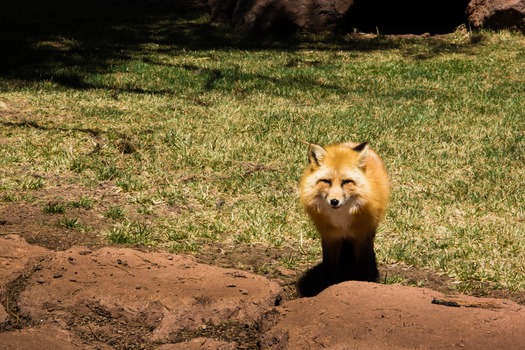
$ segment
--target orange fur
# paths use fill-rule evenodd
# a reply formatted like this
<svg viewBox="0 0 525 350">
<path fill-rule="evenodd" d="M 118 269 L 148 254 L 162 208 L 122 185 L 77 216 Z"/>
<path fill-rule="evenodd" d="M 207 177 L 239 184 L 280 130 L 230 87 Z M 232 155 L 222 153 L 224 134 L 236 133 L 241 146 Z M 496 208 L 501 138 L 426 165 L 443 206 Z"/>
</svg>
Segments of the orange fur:
<svg viewBox="0 0 525 350">
<path fill-rule="evenodd" d="M 388 176 L 383 162 L 379 155 L 365 144 L 348 142 L 324 147 L 314 144 L 309 145 L 309 158 L 310 162 L 303 174 L 300 185 L 300 200 L 306 212 L 312 220 L 321 237 L 325 241 L 348 239 L 355 242 L 356 255 L 359 255 L 359 247 L 362 242 L 373 240 L 377 227 L 384 216 L 389 202 L 390 188 Z"/>
</svg>

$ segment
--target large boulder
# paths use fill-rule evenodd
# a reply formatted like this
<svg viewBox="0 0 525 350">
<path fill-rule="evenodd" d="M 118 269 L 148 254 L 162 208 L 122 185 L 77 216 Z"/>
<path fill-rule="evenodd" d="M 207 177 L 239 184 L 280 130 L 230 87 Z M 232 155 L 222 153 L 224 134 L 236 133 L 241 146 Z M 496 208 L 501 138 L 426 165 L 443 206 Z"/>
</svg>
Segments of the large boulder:
<svg viewBox="0 0 525 350">
<path fill-rule="evenodd" d="M 467 7 L 469 22 L 473 27 L 478 28 L 483 27 L 493 29 L 515 28 L 525 33 L 525 0 L 472 0 Z"/>
<path fill-rule="evenodd" d="M 368 32 L 380 32 L 386 34 L 419 34 L 427 32 L 434 34 L 439 33 L 452 32 L 459 26 L 466 23 L 466 17 L 465 10 L 469 0 L 445 0 L 438 2 L 423 2 L 415 0 L 407 0 L 396 2 L 385 0 L 239 0 L 208 0 L 212 20 L 230 20 L 240 32 L 244 33 L 287 32 L 294 29 L 300 29 L 312 32 L 318 32 L 339 30 L 349 32 L 356 30 Z"/>
<path fill-rule="evenodd" d="M 307 349 L 371 349 L 375 350 L 432 349 L 451 349 L 455 348 L 476 349 L 523 349 L 525 342 L 525 309 L 520 305 L 507 300 L 478 298 L 466 296 L 448 296 L 429 289 L 351 281 L 332 286 L 313 298 L 305 298 L 289 301 L 269 312 L 263 318 L 260 325 L 262 335 L 260 344 L 262 350 Z"/>
<path fill-rule="evenodd" d="M 278 302 L 282 291 L 279 285 L 261 276 L 242 271 L 199 264 L 191 257 L 157 253 L 142 252 L 126 248 L 104 248 L 94 251 L 81 247 L 76 247 L 57 253 L 41 262 L 41 269 L 33 273 L 19 299 L 20 312 L 41 323 L 64 322 L 77 333 L 100 332 L 99 339 L 104 334 L 114 333 L 124 325 L 137 328 L 136 332 L 146 332 L 149 340 L 156 342 L 167 342 L 172 335 L 185 330 L 195 330 L 203 327 L 214 326 L 229 322 L 249 326 L 254 325 L 263 313 Z"/>
<path fill-rule="evenodd" d="M 299 28 L 314 32 L 333 30 L 340 24 L 353 4 L 355 0 L 334 0 L 330 1 L 322 0 L 209 0 L 212 19 L 221 19 L 231 20 L 239 30 L 245 33 L 258 33 L 271 31 L 278 32 L 284 32 L 294 28 Z"/>
<path fill-rule="evenodd" d="M 386 34 L 441 34 L 454 32 L 460 26 L 466 24 L 467 19 L 465 12 L 469 0 L 449 0 L 431 1 L 409 0 L 396 1 L 384 0 L 355 0 L 355 4 L 350 10 L 343 23 L 343 30 L 349 32 L 355 30 L 362 32 L 368 32 Z"/>
<path fill-rule="evenodd" d="M 75 335 L 68 331 L 51 324 L 45 324 L 21 329 L 16 329 L 5 332 L 0 332 L 0 350 L 46 349 L 61 350 L 83 350 L 106 349 L 111 349 L 110 347 L 98 346 L 93 346 L 83 341 L 78 339 Z"/>
<path fill-rule="evenodd" d="M 351 31 L 380 32 L 386 34 L 418 34 L 427 33 L 435 34 L 452 32 L 459 26 L 467 24 L 474 28 L 508 29 L 515 28 L 525 33 L 525 0 L 446 0 L 438 2 L 423 2 L 415 0 L 407 0 L 396 2 L 384 0 L 223 0 L 208 0 L 212 20 L 225 20 L 233 23 L 238 30 L 246 34 L 255 34 L 271 32 L 282 33 L 298 29 L 314 32 L 332 31 L 336 30 Z"/>
<path fill-rule="evenodd" d="M 18 236 L 14 235 L 6 235 L 0 239 L 0 330 L 8 322 L 10 317 L 7 308 L 11 312 L 17 306 L 9 305 L 10 300 L 16 297 L 22 287 L 25 275 L 29 275 L 32 270 L 36 269 L 41 260 L 50 253 L 47 249 L 29 244 Z"/>
</svg>

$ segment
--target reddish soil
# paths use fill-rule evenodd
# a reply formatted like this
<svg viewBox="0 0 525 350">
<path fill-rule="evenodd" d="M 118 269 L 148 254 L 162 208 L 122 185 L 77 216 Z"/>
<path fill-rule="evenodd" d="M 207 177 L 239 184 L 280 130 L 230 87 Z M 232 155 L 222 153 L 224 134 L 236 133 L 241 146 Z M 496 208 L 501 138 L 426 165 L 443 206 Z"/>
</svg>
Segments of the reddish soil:
<svg viewBox="0 0 525 350">
<path fill-rule="evenodd" d="M 296 299 L 294 281 L 306 267 L 290 270 L 279 266 L 278 260 L 295 252 L 259 246 L 207 246 L 197 256 L 176 255 L 143 247 L 127 248 L 111 246 L 96 233 L 105 228 L 106 222 L 89 210 L 77 209 L 75 214 L 97 230 L 80 233 L 53 224 L 54 216 L 44 214 L 39 204 L 2 203 L 0 210 L 0 349 L 26 349 L 43 348 L 66 349 L 313 349 L 319 348 L 396 349 L 422 348 L 431 349 L 457 346 L 471 348 L 519 348 L 524 341 L 525 312 L 520 305 L 524 300 L 523 293 L 489 292 L 491 297 L 505 297 L 512 300 L 452 296 L 451 280 L 430 271 L 396 266 L 380 268 L 382 275 L 398 275 L 425 288 L 370 283 L 348 282 L 330 288 L 315 298 Z M 107 199 L 111 191 L 103 186 L 98 189 Z M 61 196 L 73 195 L 71 188 L 65 189 Z"/>
</svg>

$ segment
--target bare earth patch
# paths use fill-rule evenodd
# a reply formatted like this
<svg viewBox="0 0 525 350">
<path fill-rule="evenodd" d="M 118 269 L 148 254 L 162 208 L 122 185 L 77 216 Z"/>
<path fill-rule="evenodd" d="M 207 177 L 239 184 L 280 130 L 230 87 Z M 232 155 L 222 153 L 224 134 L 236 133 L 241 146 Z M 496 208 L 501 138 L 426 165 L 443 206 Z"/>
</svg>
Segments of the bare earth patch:
<svg viewBox="0 0 525 350">
<path fill-rule="evenodd" d="M 36 347 L 62 349 L 282 349 L 352 348 L 365 349 L 419 348 L 436 349 L 458 346 L 478 349 L 503 347 L 507 349 L 519 348 L 525 340 L 520 330 L 525 326 L 525 312 L 520 305 L 508 300 L 453 296 L 430 289 L 372 283 L 348 282 L 330 288 L 314 298 L 294 299 L 293 282 L 297 276 L 293 271 L 275 271 L 266 277 L 246 271 L 249 264 L 256 270 L 276 256 L 274 252 L 260 248 L 226 254 L 222 251 L 209 248 L 208 260 L 212 263 L 241 267 L 245 270 L 214 266 L 201 263 L 194 257 L 126 248 L 73 246 L 60 252 L 29 244 L 17 235 L 0 236 L 0 330 L 0 349 L 31 349 Z M 443 283 L 436 277 L 433 283 Z"/>
<path fill-rule="evenodd" d="M 45 188 L 16 195 L 31 195 L 32 201 L 3 202 L 0 206 L 0 349 L 27 349 L 42 348 L 65 349 L 230 349 L 361 348 L 366 349 L 467 347 L 476 348 L 516 348 L 523 340 L 516 338 L 524 316 L 520 305 L 525 299 L 523 293 L 512 293 L 479 287 L 490 296 L 514 300 L 493 300 L 451 295 L 455 293 L 451 279 L 435 272 L 401 265 L 379 267 L 383 280 L 400 278 L 406 284 L 427 288 L 349 282 L 330 288 L 315 298 L 297 299 L 294 282 L 308 266 L 285 267 L 278 262 L 299 253 L 290 248 L 273 248 L 260 244 L 227 246 L 219 243 L 202 246 L 194 256 L 176 255 L 154 248 L 138 246 L 133 249 L 108 245 L 102 234 L 113 224 L 100 213 L 115 205 L 126 207 L 127 200 L 110 181 L 88 189 L 47 177 Z M 65 216 L 77 218 L 88 229 L 79 231 L 59 224 Z M 42 209 L 54 203 L 68 205 L 66 214 L 49 214 Z M 93 199 L 91 210 L 69 205 L 82 197 Z"/>
<path fill-rule="evenodd" d="M 341 349 L 353 348 L 358 349 L 447 349 L 457 347 L 473 349 L 521 349 L 525 340 L 525 335 L 522 331 L 525 326 L 525 309 L 513 302 L 497 299 L 485 299 L 463 296 L 450 297 L 432 290 L 394 285 L 382 285 L 353 281 L 340 284 L 327 289 L 315 298 L 307 298 L 291 301 L 278 308 L 273 315 L 267 314 L 263 326 L 262 349 L 316 349 L 320 348 Z"/>
<path fill-rule="evenodd" d="M 172 255 L 165 253 L 148 253 L 126 248 L 104 248 L 94 251 L 84 247 L 76 247 L 63 251 L 56 252 L 29 245 L 14 235 L 1 238 L 2 273 L 9 277 L 2 280 L 2 304 L 6 315 L 2 327 L 6 332 L 0 333 L 0 343 L 9 348 L 30 348 L 33 341 L 48 344 L 49 348 L 71 343 L 78 347 L 153 348 L 163 344 L 178 343 L 208 335 L 221 338 L 228 337 L 249 348 L 255 346 L 257 337 L 253 333 L 262 314 L 280 302 L 282 290 L 278 284 L 260 276 L 243 271 L 198 264 L 193 257 Z"/>
</svg>

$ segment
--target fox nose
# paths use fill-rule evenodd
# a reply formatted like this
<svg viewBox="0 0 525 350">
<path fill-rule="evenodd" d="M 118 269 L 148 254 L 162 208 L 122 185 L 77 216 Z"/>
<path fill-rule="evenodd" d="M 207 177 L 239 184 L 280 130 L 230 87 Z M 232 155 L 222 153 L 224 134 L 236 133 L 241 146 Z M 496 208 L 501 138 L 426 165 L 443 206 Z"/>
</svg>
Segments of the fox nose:
<svg viewBox="0 0 525 350">
<path fill-rule="evenodd" d="M 330 205 L 333 207 L 337 207 L 339 204 L 339 200 L 337 199 L 331 199 L 330 201 Z"/>
</svg>

